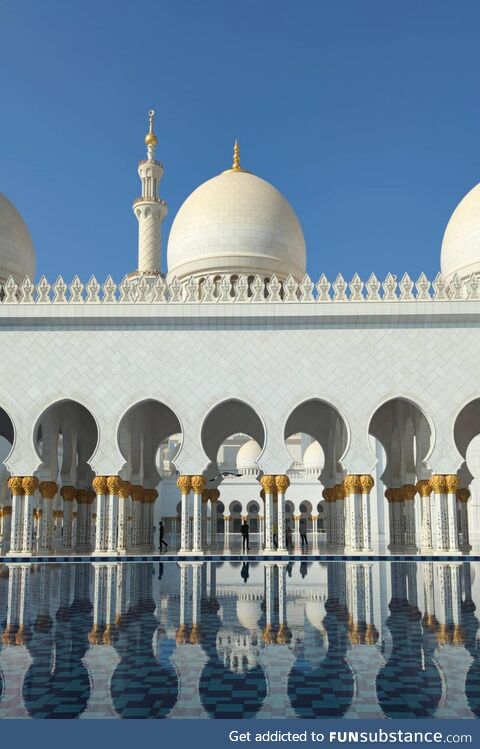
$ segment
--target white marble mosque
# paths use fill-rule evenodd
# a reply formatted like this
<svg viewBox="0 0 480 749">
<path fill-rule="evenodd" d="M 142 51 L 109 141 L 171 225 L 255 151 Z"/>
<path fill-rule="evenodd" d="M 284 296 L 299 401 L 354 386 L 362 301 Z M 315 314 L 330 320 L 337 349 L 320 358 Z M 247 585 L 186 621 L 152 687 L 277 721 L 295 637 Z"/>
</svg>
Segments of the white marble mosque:
<svg viewBox="0 0 480 749">
<path fill-rule="evenodd" d="M 480 184 L 473 188 L 455 209 L 446 228 L 440 258 L 441 270 L 434 279 L 374 275 L 312 280 L 306 272 L 307 252 L 300 223 L 288 201 L 270 184 L 242 166 L 237 142 L 231 167 L 196 188 L 176 214 L 168 238 L 166 275 L 162 271 L 161 227 L 168 208 L 159 191 L 164 166 L 156 159 L 157 140 L 151 111 L 146 158 L 138 164 L 142 195 L 132 203 L 139 231 L 137 268 L 118 281 L 114 267 L 106 281 L 36 277 L 35 250 L 26 224 L 7 198 L 0 196 L 0 342 L 5 353 L 0 362 L 0 550 L 3 558 L 56 555 L 128 556 L 148 554 L 158 547 L 158 526 L 162 519 L 169 549 L 184 557 L 239 550 L 241 520 L 249 520 L 251 550 L 268 555 L 287 553 L 287 529 L 291 529 L 293 551 L 348 553 L 476 554 L 480 546 Z"/>
</svg>

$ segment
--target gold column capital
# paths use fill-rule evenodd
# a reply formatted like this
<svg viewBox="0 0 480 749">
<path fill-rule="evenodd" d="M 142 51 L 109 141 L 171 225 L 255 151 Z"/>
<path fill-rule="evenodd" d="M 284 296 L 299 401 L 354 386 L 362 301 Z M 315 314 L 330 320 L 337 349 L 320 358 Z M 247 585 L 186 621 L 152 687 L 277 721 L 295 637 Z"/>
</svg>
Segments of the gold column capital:
<svg viewBox="0 0 480 749">
<path fill-rule="evenodd" d="M 61 487 L 60 492 L 64 502 L 70 502 L 75 499 L 77 495 L 77 491 L 74 486 L 65 485 Z"/>
<path fill-rule="evenodd" d="M 326 502 L 330 502 L 335 501 L 334 498 L 334 491 L 333 487 L 331 488 L 325 487 L 322 491 L 322 496 Z"/>
<path fill-rule="evenodd" d="M 387 488 L 385 491 L 385 497 L 388 502 L 403 502 L 403 493 L 402 488 Z"/>
<path fill-rule="evenodd" d="M 144 499 L 145 492 L 144 488 L 140 485 L 133 485 L 131 488 L 131 494 L 133 501 L 140 502 Z"/>
<path fill-rule="evenodd" d="M 191 483 L 192 489 L 195 494 L 202 494 L 206 486 L 206 478 L 202 475 L 192 475 L 191 478 Z"/>
<path fill-rule="evenodd" d="M 468 488 L 461 488 L 457 490 L 456 495 L 458 500 L 462 502 L 467 502 L 471 495 L 471 494 Z"/>
<path fill-rule="evenodd" d="M 459 480 L 457 474 L 450 474 L 445 476 L 446 487 L 447 489 L 447 493 L 451 494 L 455 494 L 459 488 Z"/>
<path fill-rule="evenodd" d="M 360 475 L 352 474 L 348 474 L 345 478 L 343 482 L 343 486 L 347 497 L 353 494 L 358 494 L 362 493 L 362 485 L 360 479 Z"/>
<path fill-rule="evenodd" d="M 20 496 L 24 495 L 23 482 L 23 477 L 17 476 L 12 476 L 8 481 L 8 486 L 12 495 L 15 496 Z"/>
<path fill-rule="evenodd" d="M 118 475 L 115 475 L 106 477 L 106 481 L 108 489 L 108 493 L 113 496 L 118 496 L 120 491 L 121 486 L 123 482 Z"/>
<path fill-rule="evenodd" d="M 290 485 L 290 480 L 288 476 L 283 474 L 284 475 L 275 475 L 275 486 L 278 493 L 285 494 L 287 490 Z"/>
<path fill-rule="evenodd" d="M 344 486 L 343 483 L 339 483 L 341 484 L 336 484 L 333 488 L 333 496 L 335 501 L 340 500 L 344 500 L 346 495 L 346 491 Z"/>
<path fill-rule="evenodd" d="M 56 482 L 52 481 L 42 481 L 39 485 L 39 489 L 44 499 L 53 499 L 58 491 L 58 486 Z"/>
<path fill-rule="evenodd" d="M 132 486 L 129 481 L 122 481 L 120 486 L 119 489 L 119 497 L 123 499 L 127 499 L 130 495 L 131 494 Z"/>
<path fill-rule="evenodd" d="M 106 476 L 97 476 L 93 479 L 92 486 L 95 491 L 97 495 L 102 496 L 106 495 L 108 492 L 108 485 Z"/>
<path fill-rule="evenodd" d="M 265 475 L 260 479 L 260 483 L 266 495 L 267 494 L 274 494 L 276 487 L 276 479 L 275 475 Z"/>
<path fill-rule="evenodd" d="M 417 493 L 417 489 L 415 485 L 411 484 L 407 484 L 402 487 L 402 496 L 403 500 L 414 500 L 415 494 Z"/>
<path fill-rule="evenodd" d="M 362 474 L 359 476 L 361 488 L 361 494 L 369 494 L 373 488 L 375 483 L 373 477 L 369 474 Z"/>
<path fill-rule="evenodd" d="M 436 474 L 431 477 L 431 483 L 432 489 L 435 494 L 447 494 L 447 489 L 446 476 L 441 474 Z"/>
<path fill-rule="evenodd" d="M 37 478 L 33 476 L 24 476 L 22 483 L 25 496 L 32 496 L 35 492 L 37 488 L 38 490 L 39 483 Z"/>
<path fill-rule="evenodd" d="M 192 486 L 191 477 L 188 475 L 180 475 L 177 479 L 176 483 L 182 494 L 183 495 L 187 495 L 190 493 Z"/>
<path fill-rule="evenodd" d="M 429 498 L 432 491 L 432 487 L 431 482 L 429 479 L 418 480 L 416 485 L 416 489 L 422 498 Z"/>
<path fill-rule="evenodd" d="M 148 503 L 154 503 L 156 500 L 158 496 L 158 491 L 155 489 L 146 489 L 144 495 L 144 501 Z"/>
<path fill-rule="evenodd" d="M 219 499 L 220 495 L 220 491 L 217 489 L 211 489 L 208 491 L 208 495 L 211 502 L 215 502 Z"/>
</svg>

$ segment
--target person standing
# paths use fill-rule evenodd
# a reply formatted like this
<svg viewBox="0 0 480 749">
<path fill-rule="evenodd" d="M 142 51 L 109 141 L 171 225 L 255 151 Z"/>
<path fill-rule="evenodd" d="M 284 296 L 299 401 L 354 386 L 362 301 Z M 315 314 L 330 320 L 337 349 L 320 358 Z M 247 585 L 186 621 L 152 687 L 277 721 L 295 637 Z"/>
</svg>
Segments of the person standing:
<svg viewBox="0 0 480 749">
<path fill-rule="evenodd" d="M 245 553 L 246 550 L 250 550 L 249 541 L 249 527 L 246 517 L 241 526 L 240 530 L 242 537 L 242 553 Z"/>
<path fill-rule="evenodd" d="M 304 518 L 303 517 L 300 521 L 300 530 L 301 544 L 303 550 L 304 545 L 308 550 L 307 528 L 306 522 Z"/>
<path fill-rule="evenodd" d="M 164 521 L 160 521 L 159 528 L 159 549 L 161 553 L 163 545 L 167 550 L 168 546 L 168 545 L 164 539 L 165 532 L 165 528 L 163 522 Z"/>
</svg>

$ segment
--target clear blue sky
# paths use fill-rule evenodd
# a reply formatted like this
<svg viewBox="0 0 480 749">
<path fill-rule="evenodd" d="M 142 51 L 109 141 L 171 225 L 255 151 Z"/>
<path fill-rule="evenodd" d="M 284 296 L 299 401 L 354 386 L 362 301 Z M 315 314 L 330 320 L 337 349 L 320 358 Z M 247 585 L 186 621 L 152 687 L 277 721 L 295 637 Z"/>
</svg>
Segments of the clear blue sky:
<svg viewBox="0 0 480 749">
<path fill-rule="evenodd" d="M 122 0 L 0 0 L 0 189 L 17 205 L 30 227 L 37 251 L 38 274 L 105 278 L 110 272 L 117 280 L 136 267 L 137 226 L 130 204 L 139 192 L 136 162 L 143 157 L 147 110 L 154 106 L 158 115 L 158 158 L 166 164 L 162 192 L 170 207 L 164 235 L 164 259 L 169 226 L 182 201 L 198 185 L 229 165 L 234 137 L 241 139 L 243 165 L 273 183 L 289 198 L 303 226 L 307 244 L 309 272 L 312 276 L 361 273 L 437 273 L 443 228 L 458 201 L 480 178 L 480 3 L 467 0 L 202 0 L 145 0 L 135 3 Z"/>
</svg>

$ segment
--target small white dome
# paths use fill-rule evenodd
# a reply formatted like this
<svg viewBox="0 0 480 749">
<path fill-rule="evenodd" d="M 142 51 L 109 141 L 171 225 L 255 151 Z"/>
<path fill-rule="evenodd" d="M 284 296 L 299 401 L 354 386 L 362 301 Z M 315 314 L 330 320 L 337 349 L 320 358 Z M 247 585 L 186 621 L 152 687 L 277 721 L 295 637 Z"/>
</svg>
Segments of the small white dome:
<svg viewBox="0 0 480 749">
<path fill-rule="evenodd" d="M 33 281 L 35 274 L 35 253 L 29 231 L 23 219 L 15 207 L 4 195 L 0 193 L 0 283 L 5 283 L 11 275 L 19 285 L 28 275 Z"/>
<path fill-rule="evenodd" d="M 461 280 L 468 278 L 473 273 L 480 273 L 480 184 L 477 184 L 458 204 L 449 221 L 444 234 L 441 252 L 441 268 L 442 274 L 448 283 L 453 277 L 456 272 Z"/>
<path fill-rule="evenodd" d="M 252 470 L 258 468 L 256 462 L 261 452 L 261 448 L 257 441 L 253 439 L 250 439 L 242 445 L 238 451 L 236 459 L 236 466 L 237 470 Z"/>
<path fill-rule="evenodd" d="M 304 453 L 303 460 L 303 464 L 305 469 L 322 469 L 324 464 L 324 453 L 322 448 L 318 441 L 314 441 L 307 447 Z"/>
<path fill-rule="evenodd" d="M 237 599 L 236 609 L 238 621 L 243 628 L 253 631 L 257 629 L 259 621 L 262 615 L 261 606 L 259 601 Z"/>
<path fill-rule="evenodd" d="M 179 210 L 171 227 L 167 252 L 169 277 L 185 278 L 191 276 L 234 274 L 254 275 L 258 273 L 262 278 L 276 275 L 281 281 L 291 274 L 299 281 L 304 277 L 306 266 L 306 251 L 302 229 L 291 206 L 278 190 L 264 180 L 246 171 L 231 169 L 213 178 L 201 185 L 188 197 Z"/>
</svg>

